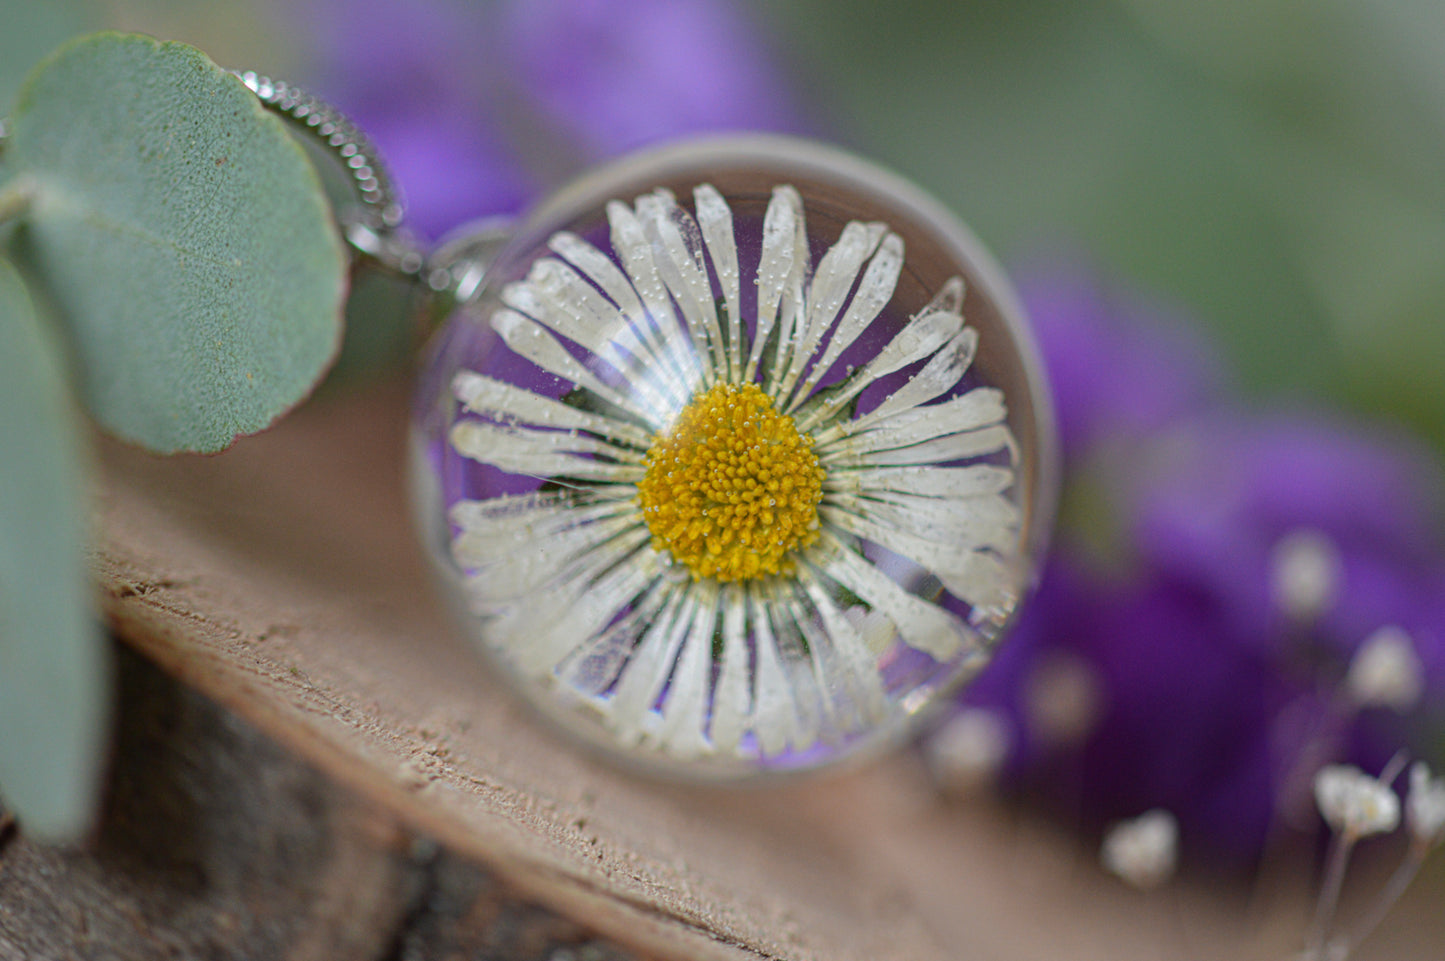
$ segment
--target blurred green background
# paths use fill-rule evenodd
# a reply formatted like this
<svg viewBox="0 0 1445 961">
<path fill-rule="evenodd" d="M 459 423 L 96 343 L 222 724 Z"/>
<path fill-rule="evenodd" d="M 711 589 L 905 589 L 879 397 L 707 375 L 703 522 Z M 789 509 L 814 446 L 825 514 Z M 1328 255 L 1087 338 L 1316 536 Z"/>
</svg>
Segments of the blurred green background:
<svg viewBox="0 0 1445 961">
<path fill-rule="evenodd" d="M 1404 422 L 1445 448 L 1445 3 L 1435 0 L 1222 0 L 1208 4 L 1150 0 L 990 0 L 876 3 L 871 0 L 760 0 L 748 6 L 821 129 L 926 185 L 959 214 L 1010 264 L 1062 250 L 1190 309 L 1225 347 L 1244 395 L 1350 408 Z M 146 0 L 0 0 L 0 103 L 9 104 L 27 68 L 73 31 L 109 26 L 193 42 L 220 63 L 303 77 L 313 44 L 278 0 L 217 4 Z"/>
</svg>

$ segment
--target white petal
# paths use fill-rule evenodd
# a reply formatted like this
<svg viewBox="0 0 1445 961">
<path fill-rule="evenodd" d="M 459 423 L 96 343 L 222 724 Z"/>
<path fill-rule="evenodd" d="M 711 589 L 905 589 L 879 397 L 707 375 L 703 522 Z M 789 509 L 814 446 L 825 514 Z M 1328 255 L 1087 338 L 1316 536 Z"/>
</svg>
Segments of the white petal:
<svg viewBox="0 0 1445 961">
<path fill-rule="evenodd" d="M 543 258 L 534 262 L 525 281 L 508 284 L 502 290 L 501 299 L 507 306 L 536 320 L 609 364 L 624 377 L 654 421 L 662 417 L 660 412 L 676 406 L 681 398 L 660 392 L 659 387 L 667 381 L 657 377 L 638 377 L 639 372 L 659 367 L 657 359 L 636 333 L 630 320 L 569 266 L 556 258 Z"/>
<path fill-rule="evenodd" d="M 1018 511 L 1014 504 L 1001 496 L 956 500 L 949 498 L 919 497 L 891 492 L 873 492 L 871 497 L 840 493 L 829 495 L 825 502 L 831 507 L 864 517 L 881 526 L 926 539 L 968 548 L 989 547 L 1005 552 L 1012 550 L 1018 541 Z"/>
<path fill-rule="evenodd" d="M 633 362 L 619 351 L 619 338 L 629 338 L 630 320 L 563 261 L 547 256 L 533 262 L 525 280 L 507 284 L 502 289 L 500 297 L 506 305 L 539 321 L 557 333 L 581 345 L 619 370 L 626 370 Z M 641 349 L 636 344 L 631 349 Z"/>
<path fill-rule="evenodd" d="M 455 424 L 449 434 L 450 443 L 461 455 L 510 473 L 539 478 L 567 477 L 608 481 L 640 481 L 645 474 L 641 452 L 614 446 L 588 436 L 566 432 L 540 431 L 504 427 L 480 421 L 464 420 Z M 593 452 L 622 462 L 617 463 L 575 455 Z"/>
<path fill-rule="evenodd" d="M 484 564 L 475 564 L 468 578 L 468 589 L 480 613 L 499 612 L 510 605 L 534 603 L 536 597 L 566 581 L 594 578 L 650 543 L 651 534 L 634 515 L 574 527 L 545 539 L 517 545 L 506 557 L 490 554 Z M 457 546 L 459 564 L 464 545 Z"/>
<path fill-rule="evenodd" d="M 947 342 L 925 365 L 917 374 L 909 378 L 905 384 L 887 396 L 879 406 L 857 418 L 851 425 L 853 430 L 863 429 L 877 422 L 897 415 L 933 400 L 957 386 L 971 364 L 977 348 L 978 336 L 974 328 L 964 327 Z"/>
<path fill-rule="evenodd" d="M 796 222 L 795 249 L 792 270 L 784 282 L 776 326 L 775 347 L 771 361 L 762 372 L 762 385 L 765 392 L 775 399 L 781 397 L 782 381 L 788 371 L 788 362 L 798 339 L 802 336 L 808 308 L 807 296 L 813 269 L 813 264 L 805 225 L 801 219 Z"/>
<path fill-rule="evenodd" d="M 794 273 L 787 280 L 778 314 L 776 344 L 771 363 L 763 371 L 762 383 L 764 391 L 776 401 L 780 401 L 783 381 L 789 369 L 789 359 L 793 352 L 797 339 L 802 336 L 802 328 L 807 310 L 806 290 L 807 268 L 810 264 L 805 253 L 800 253 L 795 263 Z"/>
<path fill-rule="evenodd" d="M 923 464 L 944 464 L 1001 451 L 1008 451 L 1011 460 L 1016 459 L 1016 445 L 1009 429 L 1000 425 L 951 435 L 896 449 L 876 450 L 854 447 L 853 438 L 831 446 L 824 452 L 818 452 L 819 462 L 826 468 L 864 466 L 893 466 Z"/>
<path fill-rule="evenodd" d="M 942 663 L 952 661 L 963 649 L 982 655 L 984 651 L 977 634 L 967 624 L 947 610 L 907 591 L 861 555 L 843 545 L 833 534 L 825 532 L 816 545 L 806 555 L 808 561 L 818 564 L 826 575 L 860 597 L 892 623 L 905 643 Z"/>
<path fill-rule="evenodd" d="M 823 483 L 824 492 L 857 493 L 876 490 L 887 490 L 930 497 L 967 498 L 1004 492 L 1014 483 L 1014 472 L 1008 468 L 989 464 L 975 464 L 963 467 L 908 466 L 896 467 L 867 467 L 829 471 Z"/>
<path fill-rule="evenodd" d="M 555 376 L 584 388 L 616 406 L 635 415 L 642 423 L 654 428 L 660 426 L 650 410 L 629 393 L 617 390 L 604 383 L 576 359 L 538 322 L 511 309 L 500 309 L 492 315 L 491 325 L 501 336 L 509 348 Z"/>
<path fill-rule="evenodd" d="M 992 388 L 976 388 L 963 395 L 941 403 L 915 408 L 876 423 L 867 430 L 852 432 L 839 441 L 827 442 L 815 437 L 815 449 L 821 459 L 827 452 L 836 451 L 859 455 L 868 452 L 906 447 L 939 437 L 970 432 L 986 427 L 1003 423 L 1007 416 L 1002 392 Z"/>
<path fill-rule="evenodd" d="M 637 425 L 600 414 L 582 410 L 557 400 L 545 397 L 507 383 L 466 370 L 460 370 L 453 379 L 453 393 L 469 411 L 500 421 L 522 421 L 533 425 L 565 429 L 580 429 L 645 450 L 650 446 L 653 437 Z"/>
<path fill-rule="evenodd" d="M 697 219 L 721 287 L 727 314 L 727 378 L 736 383 L 742 376 L 741 348 L 742 341 L 740 275 L 734 227 L 730 208 L 717 190 L 707 183 L 694 188 L 694 197 Z"/>
<path fill-rule="evenodd" d="M 871 709 L 874 700 L 865 693 L 865 684 L 857 678 L 853 660 L 840 652 L 839 647 L 850 650 L 854 647 L 866 657 L 866 648 L 846 620 L 826 596 L 815 597 L 807 584 L 813 579 L 801 570 L 798 577 L 789 585 L 792 589 L 784 597 L 785 609 L 806 643 L 813 681 L 821 695 L 819 703 L 829 723 L 843 732 L 857 731 L 879 717 Z M 845 637 L 840 641 L 834 634 L 852 631 L 852 646 Z"/>
<path fill-rule="evenodd" d="M 978 333 L 974 328 L 966 327 L 960 330 L 915 374 L 901 387 L 883 399 L 880 405 L 849 422 L 834 423 L 823 433 L 829 437 L 839 436 L 844 432 L 857 432 L 907 412 L 943 395 L 956 387 L 974 360 L 974 352 L 978 347 Z"/>
<path fill-rule="evenodd" d="M 793 407 L 806 398 L 820 380 L 844 352 L 881 313 L 893 296 L 904 259 L 904 247 L 902 239 L 895 234 L 888 233 L 874 255 L 843 317 L 834 328 L 825 352 L 814 364 L 793 402 Z"/>
<path fill-rule="evenodd" d="M 635 742 L 656 725 L 652 710 L 671 670 L 678 651 L 689 632 L 696 603 L 689 584 L 674 588 L 665 610 L 647 630 L 632 657 L 624 668 L 617 690 L 604 709 L 619 737 L 623 742 Z"/>
<path fill-rule="evenodd" d="M 575 234 L 568 231 L 560 231 L 547 240 L 549 247 L 595 283 L 616 306 L 621 314 L 629 318 L 637 318 L 643 315 L 646 309 L 627 277 L 611 258 Z"/>
<path fill-rule="evenodd" d="M 790 278 L 795 275 L 799 255 L 806 259 L 807 247 L 798 241 L 804 233 L 804 216 L 801 198 L 791 186 L 780 186 L 774 188 L 764 219 L 762 249 L 757 275 L 757 319 L 744 380 L 751 383 L 755 380 L 764 346 L 777 322 L 779 307 Z"/>
<path fill-rule="evenodd" d="M 790 748 L 801 750 L 811 746 L 816 738 L 816 721 L 811 723 L 800 710 L 794 685 L 784 665 L 784 659 L 772 626 L 772 618 L 782 612 L 773 592 L 755 582 L 749 582 L 746 588 L 752 620 L 757 663 L 755 671 L 755 705 L 750 724 L 764 757 L 779 755 Z"/>
<path fill-rule="evenodd" d="M 653 255 L 659 274 L 681 312 L 702 367 L 704 383 L 711 384 L 726 373 L 726 360 L 706 269 L 700 229 L 692 218 L 677 205 L 670 191 L 661 188 L 637 199 L 637 214 L 653 247 Z"/>
<path fill-rule="evenodd" d="M 655 581 L 633 610 L 594 638 L 584 642 L 561 666 L 558 673 L 561 681 L 570 688 L 600 700 L 616 681 L 619 672 L 636 647 L 647 626 L 655 620 L 664 602 L 675 591 L 667 582 Z"/>
<path fill-rule="evenodd" d="M 705 734 L 713 664 L 712 647 L 717 628 L 718 604 L 718 589 L 715 583 L 701 582 L 694 588 L 698 603 L 694 611 L 691 629 L 670 681 L 662 708 L 662 722 L 655 735 L 669 754 L 685 759 L 711 753 L 713 749 Z"/>
<path fill-rule="evenodd" d="M 703 383 L 702 371 L 697 354 L 678 320 L 670 296 L 658 270 L 651 243 L 643 226 L 631 209 L 621 202 L 611 201 L 607 206 L 613 248 L 618 254 L 628 277 L 644 304 L 650 321 L 651 343 L 660 355 L 667 358 L 691 393 Z"/>
<path fill-rule="evenodd" d="M 516 625 L 526 622 L 550 622 L 573 594 L 586 590 L 605 573 L 638 558 L 645 550 L 651 553 L 649 533 L 640 525 L 625 528 L 618 534 L 615 523 L 606 531 L 592 531 L 598 524 L 557 534 L 551 541 L 540 541 L 524 545 L 516 551 L 516 563 L 494 563 L 469 569 L 465 589 L 473 611 L 477 615 Z M 545 554 L 555 547 L 556 552 L 569 555 L 562 564 L 547 565 Z M 550 609 L 546 606 L 560 599 L 559 607 Z M 514 635 L 525 638 L 529 635 L 524 631 Z"/>
<path fill-rule="evenodd" d="M 640 514 L 635 504 L 617 500 L 588 501 L 578 497 L 561 497 L 559 491 L 526 495 L 510 495 L 483 501 L 458 501 L 448 514 L 459 531 L 452 544 L 453 554 L 461 567 L 468 568 L 492 563 L 524 545 L 547 540 L 570 529 L 589 526 L 618 517 L 632 518 L 634 523 L 641 523 Z"/>
<path fill-rule="evenodd" d="M 751 709 L 749 685 L 750 672 L 748 646 L 745 634 L 747 613 L 744 588 L 736 582 L 724 586 L 721 600 L 722 616 L 723 651 L 721 673 L 715 692 L 711 734 L 713 742 L 720 752 L 736 753 L 747 724 Z"/>
<path fill-rule="evenodd" d="M 645 548 L 598 579 L 573 579 L 508 611 L 494 622 L 496 627 L 490 634 L 496 647 L 510 657 L 522 672 L 535 676 L 549 674 L 587 639 L 595 636 L 648 589 L 662 571 L 662 565 L 655 551 Z"/>
<path fill-rule="evenodd" d="M 970 552 L 959 569 L 937 572 L 946 590 L 968 603 L 973 609 L 969 618 L 975 624 L 986 622 L 1001 626 L 1017 606 L 1020 588 L 1024 581 L 1020 560 L 1016 555 L 1000 556 L 984 551 Z"/>
<path fill-rule="evenodd" d="M 776 583 L 770 602 L 780 628 L 787 628 L 792 642 L 779 645 L 783 667 L 786 673 L 799 719 L 813 742 L 821 735 L 824 723 L 844 728 L 848 726 L 838 715 L 822 649 L 827 640 L 816 625 L 816 613 L 794 579 Z"/>
<path fill-rule="evenodd" d="M 820 519 L 834 528 L 875 543 L 914 562 L 939 578 L 948 590 L 972 604 L 988 607 L 990 617 L 997 608 L 1013 606 L 1019 579 L 1012 566 L 985 552 L 973 550 L 964 544 L 939 542 L 895 529 L 824 503 L 819 508 Z"/>
<path fill-rule="evenodd" d="M 818 424 L 830 419 L 859 393 L 875 381 L 933 354 L 946 346 L 963 327 L 962 315 L 950 308 L 956 298 L 961 303 L 963 282 L 955 277 L 926 309 L 911 319 L 875 357 L 832 391 L 816 396 L 801 408 L 797 416 L 798 430 L 805 432 L 810 431 Z"/>
<path fill-rule="evenodd" d="M 828 592 L 811 572 L 804 569 L 799 572 L 802 586 L 817 612 L 828 641 L 821 649 L 829 663 L 829 676 L 844 683 L 841 691 L 836 683 L 832 686 L 835 696 L 846 690 L 850 696 L 846 716 L 854 717 L 856 727 L 863 728 L 879 722 L 887 716 L 889 708 L 875 656 L 871 653 L 854 626 L 844 615 Z"/>
<path fill-rule="evenodd" d="M 787 367 L 777 392 L 779 399 L 785 401 L 804 368 L 813 358 L 823 338 L 835 323 L 842 305 L 852 288 L 864 262 L 886 232 L 886 226 L 878 223 L 869 224 L 853 221 L 846 225 L 838 240 L 824 255 L 808 288 L 806 313 L 802 317 L 801 327 L 796 331 Z M 790 410 L 793 404 L 784 404 Z"/>
</svg>

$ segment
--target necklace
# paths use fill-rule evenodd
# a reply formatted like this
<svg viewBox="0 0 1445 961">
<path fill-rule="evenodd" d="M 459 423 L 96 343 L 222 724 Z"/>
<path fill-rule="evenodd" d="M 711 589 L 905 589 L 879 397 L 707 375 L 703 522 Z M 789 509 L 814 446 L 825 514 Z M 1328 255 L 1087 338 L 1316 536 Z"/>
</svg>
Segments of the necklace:
<svg viewBox="0 0 1445 961">
<path fill-rule="evenodd" d="M 1052 417 L 1029 332 L 1004 276 L 970 232 L 913 185 L 856 157 L 818 143 L 766 134 L 694 140 L 636 154 L 584 174 L 513 225 L 481 229 L 427 253 L 403 230 L 404 210 L 370 141 L 334 109 L 283 83 L 244 73 L 240 79 L 269 106 L 318 138 L 345 165 L 360 203 L 341 223 L 351 247 L 382 267 L 428 285 L 451 310 L 423 355 L 411 452 L 415 514 L 462 627 L 523 700 L 591 749 L 656 774 L 711 781 L 815 768 L 876 753 L 901 741 L 942 697 L 980 670 L 1011 625 L 1033 579 L 1053 507 Z"/>
</svg>

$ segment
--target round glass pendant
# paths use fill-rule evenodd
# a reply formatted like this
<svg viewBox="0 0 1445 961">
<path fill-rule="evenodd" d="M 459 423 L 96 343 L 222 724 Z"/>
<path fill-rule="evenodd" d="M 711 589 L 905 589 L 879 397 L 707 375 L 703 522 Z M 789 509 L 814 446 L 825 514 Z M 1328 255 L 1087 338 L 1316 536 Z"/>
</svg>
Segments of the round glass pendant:
<svg viewBox="0 0 1445 961">
<path fill-rule="evenodd" d="M 748 136 L 696 141 L 635 155 L 583 176 L 534 211 L 490 262 L 429 350 L 413 437 L 414 485 L 423 528 L 466 629 L 530 704 L 588 744 L 656 771 L 700 780 L 813 768 L 896 744 L 930 704 L 978 671 L 1006 631 L 1032 581 L 1053 509 L 1052 416 L 1029 332 L 1004 276 L 970 233 L 916 187 L 841 151 L 785 137 Z"/>
</svg>

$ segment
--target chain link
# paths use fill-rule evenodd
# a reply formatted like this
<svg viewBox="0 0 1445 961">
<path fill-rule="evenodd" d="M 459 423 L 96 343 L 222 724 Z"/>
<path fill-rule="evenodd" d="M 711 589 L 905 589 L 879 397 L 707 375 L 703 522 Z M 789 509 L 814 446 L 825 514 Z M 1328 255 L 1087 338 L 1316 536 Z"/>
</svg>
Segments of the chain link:
<svg viewBox="0 0 1445 961">
<path fill-rule="evenodd" d="M 251 71 L 231 71 L 269 109 L 307 133 L 331 153 L 347 173 L 359 201 L 357 211 L 342 214 L 342 226 L 348 240 L 354 248 L 391 269 L 409 276 L 421 275 L 427 258 L 410 234 L 400 229 L 405 213 L 403 202 L 374 144 L 357 125 L 335 107 L 298 87 Z"/>
<path fill-rule="evenodd" d="M 335 107 L 295 85 L 250 71 L 230 71 L 269 109 L 311 137 L 332 154 L 346 173 L 358 202 L 353 210 L 339 212 L 340 224 L 350 246 L 391 271 L 416 279 L 433 292 L 454 298 L 475 286 L 480 273 L 507 234 L 499 222 L 488 222 L 482 232 L 459 243 L 446 245 L 431 258 L 402 225 L 405 213 L 404 203 L 374 144 L 358 126 Z M 0 157 L 4 154 L 8 132 L 5 118 L 0 117 Z"/>
</svg>

